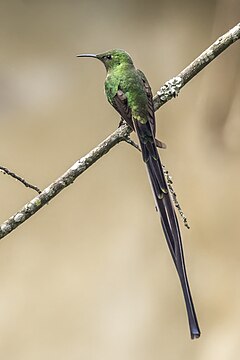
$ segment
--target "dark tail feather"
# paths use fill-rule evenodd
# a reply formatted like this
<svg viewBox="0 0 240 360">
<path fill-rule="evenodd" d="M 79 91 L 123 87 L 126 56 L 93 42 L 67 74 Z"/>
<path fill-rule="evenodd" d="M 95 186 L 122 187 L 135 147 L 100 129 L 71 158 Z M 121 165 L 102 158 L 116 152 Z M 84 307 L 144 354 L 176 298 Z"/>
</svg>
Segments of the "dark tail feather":
<svg viewBox="0 0 240 360">
<path fill-rule="evenodd" d="M 200 331 L 192 299 L 189 285 L 187 277 L 182 246 L 181 236 L 174 208 L 172 204 L 159 156 L 151 127 L 149 121 L 145 123 L 141 123 L 140 121 L 134 120 L 134 127 L 138 135 L 142 152 L 143 159 L 146 164 L 149 177 L 155 199 L 156 205 L 160 213 L 162 225 L 167 242 L 169 248 L 179 277 L 186 305 L 187 312 L 191 336 L 192 339 L 200 337 Z"/>
<path fill-rule="evenodd" d="M 178 273 L 185 301 L 191 336 L 192 339 L 200 337 L 200 331 L 193 303 L 189 285 L 186 272 L 181 236 L 174 208 L 173 207 L 169 193 L 163 193 L 160 197 L 159 190 L 167 187 L 165 180 L 163 180 L 163 184 L 157 182 L 157 179 L 163 179 L 164 176 L 160 162 L 160 159 L 149 158 L 149 161 L 146 162 L 147 168 L 155 199 L 157 207 L 161 215 L 161 220 L 164 232 L 168 245 L 170 251 Z"/>
</svg>

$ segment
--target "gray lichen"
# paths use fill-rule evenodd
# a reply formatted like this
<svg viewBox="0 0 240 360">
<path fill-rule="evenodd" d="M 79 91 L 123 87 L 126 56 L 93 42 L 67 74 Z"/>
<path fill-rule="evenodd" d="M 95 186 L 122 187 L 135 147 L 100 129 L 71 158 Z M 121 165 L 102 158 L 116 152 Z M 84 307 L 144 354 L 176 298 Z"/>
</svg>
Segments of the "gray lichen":
<svg viewBox="0 0 240 360">
<path fill-rule="evenodd" d="M 14 221 L 18 223 L 19 222 L 20 222 L 24 221 L 25 217 L 25 214 L 24 214 L 20 212 L 21 213 L 17 213 L 14 217 Z"/>
<path fill-rule="evenodd" d="M 3 223 L 0 228 L 1 232 L 4 234 L 8 234 L 11 230 L 11 226 L 9 224 Z"/>
<path fill-rule="evenodd" d="M 171 99 L 172 97 L 176 97 L 178 95 L 181 88 L 183 84 L 183 81 L 181 77 L 177 76 L 178 77 L 175 77 L 166 82 L 157 93 L 161 101 L 167 101 Z"/>
</svg>

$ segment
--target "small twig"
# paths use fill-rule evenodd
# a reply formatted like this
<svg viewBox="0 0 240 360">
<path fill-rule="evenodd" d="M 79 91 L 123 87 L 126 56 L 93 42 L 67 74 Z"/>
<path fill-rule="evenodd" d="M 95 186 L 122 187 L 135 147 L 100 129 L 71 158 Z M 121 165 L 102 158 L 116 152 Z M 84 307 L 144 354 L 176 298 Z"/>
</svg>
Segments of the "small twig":
<svg viewBox="0 0 240 360">
<path fill-rule="evenodd" d="M 0 238 L 4 237 L 29 218 L 52 199 L 61 191 L 68 186 L 82 173 L 117 144 L 122 141 L 127 141 L 126 137 L 132 132 L 126 125 L 122 125 L 105 140 L 85 156 L 79 160 L 64 174 L 58 179 L 50 185 L 40 194 L 28 203 L 18 212 L 13 215 L 0 226 Z M 240 23 L 218 39 L 205 51 L 178 75 L 174 78 L 167 82 L 153 98 L 155 111 L 158 109 L 173 97 L 177 95 L 180 89 L 203 69 L 207 65 L 232 44 L 240 38 Z"/>
<path fill-rule="evenodd" d="M 184 224 L 189 230 L 190 228 L 190 226 L 189 225 L 186 217 L 177 199 L 177 196 L 174 190 L 173 185 L 173 181 L 171 176 L 168 171 L 164 165 L 162 165 L 164 173 L 171 196 L 174 204 L 177 209 Z"/>
<path fill-rule="evenodd" d="M 129 135 L 127 136 L 126 136 L 124 140 L 129 144 L 135 148 L 139 151 L 141 152 L 140 146 L 133 141 L 130 137 Z"/>
<path fill-rule="evenodd" d="M 174 190 L 173 186 L 173 182 L 172 177 L 166 169 L 165 165 L 162 164 L 163 171 L 165 176 L 168 187 L 174 204 L 177 209 L 184 224 L 189 230 L 190 228 L 186 216 L 185 216 L 177 199 L 177 195 Z M 141 150 L 138 144 L 137 144 L 132 140 L 131 140 L 129 136 L 125 138 L 125 141 L 141 152 Z"/>
<path fill-rule="evenodd" d="M 36 186 L 31 184 L 24 179 L 8 169 L 8 168 L 1 166 L 0 167 L 0 171 L 7 175 L 11 176 L 13 178 L 22 183 L 25 187 L 30 188 L 34 190 L 40 194 L 41 192 L 41 190 Z"/>
</svg>

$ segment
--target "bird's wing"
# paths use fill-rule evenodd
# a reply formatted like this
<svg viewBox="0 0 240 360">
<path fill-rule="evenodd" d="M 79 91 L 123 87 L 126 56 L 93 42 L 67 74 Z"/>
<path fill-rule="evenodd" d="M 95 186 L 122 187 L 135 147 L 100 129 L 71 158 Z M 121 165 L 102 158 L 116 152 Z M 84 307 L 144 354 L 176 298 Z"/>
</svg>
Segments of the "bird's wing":
<svg viewBox="0 0 240 360">
<path fill-rule="evenodd" d="M 113 106 L 121 116 L 134 131 L 134 127 L 132 117 L 132 113 L 130 107 L 128 106 L 128 102 L 127 97 L 121 89 L 119 88 L 115 96 L 112 100 L 112 104 Z"/>
<path fill-rule="evenodd" d="M 154 196 L 157 208 L 160 212 L 162 225 L 169 249 L 176 267 L 182 287 L 186 305 L 190 328 L 192 338 L 199 337 L 200 333 L 189 286 L 185 267 L 183 251 L 181 237 L 177 219 L 172 203 L 164 175 L 159 155 L 156 146 L 157 146 L 155 138 L 155 122 L 154 109 L 151 89 L 145 77 L 142 72 L 138 71 L 139 74 L 143 82 L 148 98 L 148 118 L 146 123 L 142 123 L 138 120 L 133 118 L 131 110 L 128 104 L 127 96 L 119 86 L 119 88 L 112 102 L 115 109 L 119 112 L 122 117 L 136 132 L 138 136 L 142 152 L 142 156 L 147 168 L 148 173 Z"/>
<path fill-rule="evenodd" d="M 150 124 L 150 125 L 155 138 L 156 133 L 155 116 L 154 112 L 154 108 L 153 99 L 152 101 L 153 96 L 151 88 L 149 83 L 146 77 L 142 71 L 138 69 L 137 72 L 142 80 L 148 100 L 148 120 Z"/>
</svg>

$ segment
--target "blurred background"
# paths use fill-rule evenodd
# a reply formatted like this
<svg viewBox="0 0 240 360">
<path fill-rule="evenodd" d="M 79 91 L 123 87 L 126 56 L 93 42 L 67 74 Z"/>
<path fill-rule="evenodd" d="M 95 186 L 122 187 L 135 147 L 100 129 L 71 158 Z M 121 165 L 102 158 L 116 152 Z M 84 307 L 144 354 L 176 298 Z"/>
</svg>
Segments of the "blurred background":
<svg viewBox="0 0 240 360">
<path fill-rule="evenodd" d="M 240 354 L 240 290 L 239 283 L 240 271 L 239 184 L 240 166 L 240 90 L 239 81 L 240 49 L 238 41 L 194 78 L 181 92 L 178 98 L 171 101 L 157 112 L 158 138 L 167 143 L 168 149 L 160 152 L 162 159 L 172 176 L 179 201 L 192 228 L 188 231 L 181 222 L 189 278 L 203 336 L 194 342 L 190 340 L 186 313 L 180 286 L 162 231 L 140 154 L 125 142 L 117 146 L 38 213 L 3 240 L 0 245 L 0 357 L 5 360 L 76 359 L 93 360 L 143 360 L 147 359 L 236 360 Z M 85 154 L 116 129 L 120 118 L 107 103 L 103 90 L 105 70 L 102 64 L 92 59 L 76 59 L 76 54 L 87 52 L 100 52 L 113 48 L 123 48 L 131 54 L 137 67 L 143 70 L 150 82 L 154 93 L 169 79 L 176 75 L 217 38 L 239 22 L 240 4 L 238 0 L 196 1 L 91 0 L 39 1 L 30 0 L 14 1 L 0 0 L 0 85 L 0 163 L 43 189 L 69 168 L 75 161 Z M 0 174 L 0 221 L 5 220 L 36 195 L 6 175 Z"/>
</svg>

